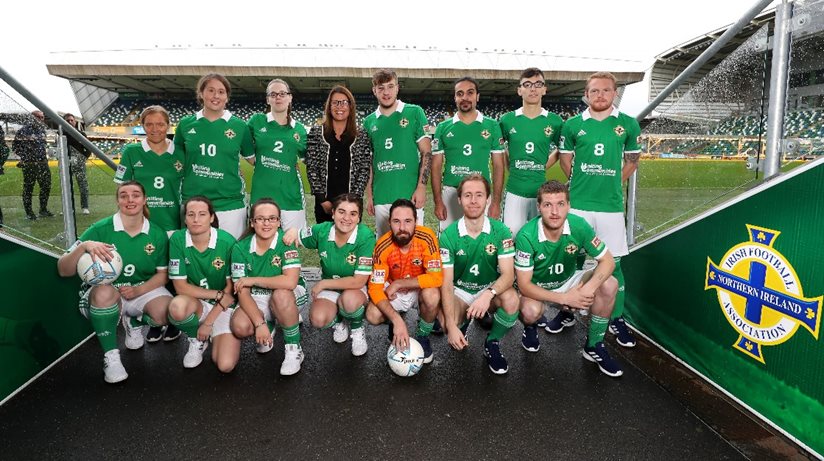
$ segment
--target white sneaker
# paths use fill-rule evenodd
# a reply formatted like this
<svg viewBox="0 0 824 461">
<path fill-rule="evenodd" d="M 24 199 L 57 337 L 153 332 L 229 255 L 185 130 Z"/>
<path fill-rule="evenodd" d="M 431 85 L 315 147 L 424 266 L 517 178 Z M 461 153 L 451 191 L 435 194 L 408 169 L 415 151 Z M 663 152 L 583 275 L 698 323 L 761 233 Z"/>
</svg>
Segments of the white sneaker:
<svg viewBox="0 0 824 461">
<path fill-rule="evenodd" d="M 197 338 L 188 338 L 189 346 L 183 360 L 183 364 L 184 368 L 194 368 L 201 364 L 203 357 L 203 353 L 208 346 L 208 342 L 198 340 Z"/>
<path fill-rule="evenodd" d="M 130 321 L 132 317 L 123 314 L 121 320 L 125 333 L 125 346 L 131 350 L 136 350 L 141 348 L 144 344 L 143 330 L 142 326 L 132 327 Z"/>
<path fill-rule="evenodd" d="M 294 344 L 285 344 L 285 353 L 284 360 L 280 369 L 280 374 L 286 376 L 293 375 L 300 371 L 301 365 L 304 359 L 304 355 L 300 345 Z"/>
<path fill-rule="evenodd" d="M 368 345 L 366 340 L 365 329 L 362 325 L 360 328 L 352 329 L 351 332 L 352 343 L 351 346 L 352 356 L 361 356 L 365 354 L 368 349 Z"/>
<path fill-rule="evenodd" d="M 104 353 L 104 380 L 108 383 L 118 383 L 128 378 L 128 375 L 120 359 L 120 354 L 119 350 L 115 349 Z"/>
<path fill-rule="evenodd" d="M 91 214 L 90 213 L 90 210 L 87 208 L 83 208 L 82 210 L 82 214 L 87 215 Z"/>
<path fill-rule="evenodd" d="M 270 336 L 272 339 L 268 345 L 262 345 L 258 343 L 255 343 L 256 352 L 260 354 L 264 354 L 267 353 L 273 349 L 273 341 L 277 328 L 275 328 L 271 331 Z"/>
<path fill-rule="evenodd" d="M 350 335 L 350 331 L 348 323 L 344 321 L 340 321 L 333 326 L 333 340 L 337 343 L 342 343 L 346 342 Z"/>
</svg>

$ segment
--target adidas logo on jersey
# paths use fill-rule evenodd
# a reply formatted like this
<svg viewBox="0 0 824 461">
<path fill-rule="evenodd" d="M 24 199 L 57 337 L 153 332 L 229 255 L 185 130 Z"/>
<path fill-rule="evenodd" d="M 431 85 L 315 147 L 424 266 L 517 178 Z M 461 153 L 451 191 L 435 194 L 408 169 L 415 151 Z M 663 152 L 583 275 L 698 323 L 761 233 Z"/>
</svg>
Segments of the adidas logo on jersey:
<svg viewBox="0 0 824 461">
<path fill-rule="evenodd" d="M 577 135 L 579 137 L 586 135 L 586 133 L 583 129 L 579 131 Z"/>
<path fill-rule="evenodd" d="M 267 132 L 267 128 L 265 127 L 263 127 L 258 131 L 263 133 Z"/>
<path fill-rule="evenodd" d="M 326 251 L 322 251 L 319 255 L 321 258 L 325 258 L 327 257 L 327 253 Z"/>
<path fill-rule="evenodd" d="M 514 127 L 509 130 L 510 135 L 511 134 L 516 134 L 517 132 L 515 128 Z"/>
<path fill-rule="evenodd" d="M 141 167 L 143 166 L 141 161 L 138 161 L 132 166 L 136 168 L 137 167 Z"/>
<path fill-rule="evenodd" d="M 543 260 L 546 259 L 546 256 L 542 253 L 535 259 L 539 260 Z"/>
<path fill-rule="evenodd" d="M 451 132 L 450 132 L 445 136 L 448 138 L 452 137 L 455 135 Z"/>
<path fill-rule="evenodd" d="M 459 249 L 456 253 L 456 255 L 460 256 L 464 256 L 466 254 L 464 250 L 463 249 Z"/>
<path fill-rule="evenodd" d="M 371 127 L 371 131 L 373 132 L 376 132 L 378 129 L 376 125 L 374 125 Z"/>
<path fill-rule="evenodd" d="M 187 133 L 188 134 L 196 134 L 196 132 L 195 128 L 191 128 Z"/>
</svg>

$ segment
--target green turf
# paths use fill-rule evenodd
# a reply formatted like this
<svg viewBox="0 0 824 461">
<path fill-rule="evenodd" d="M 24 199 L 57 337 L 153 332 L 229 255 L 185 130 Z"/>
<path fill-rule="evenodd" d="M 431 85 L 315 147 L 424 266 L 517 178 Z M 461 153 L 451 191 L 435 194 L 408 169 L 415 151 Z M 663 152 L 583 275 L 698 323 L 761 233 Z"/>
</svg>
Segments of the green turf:
<svg viewBox="0 0 824 461">
<path fill-rule="evenodd" d="M 733 197 L 755 184 L 753 172 L 746 169 L 741 161 L 674 160 L 643 160 L 639 169 L 638 192 L 638 241 L 646 239 L 715 205 Z M 3 210 L 6 230 L 57 251 L 65 247 L 65 242 L 62 238 L 63 224 L 60 216 L 32 221 L 25 220 L 20 195 L 22 183 L 22 171 L 11 164 L 6 164 L 6 174 L 0 177 L 0 205 Z M 78 235 L 94 222 L 113 213 L 116 208 L 114 193 L 113 172 L 105 165 L 93 164 L 87 168 L 90 187 L 90 215 L 77 215 Z M 57 214 L 61 209 L 58 172 L 55 166 L 52 170 L 52 191 L 48 207 Z M 437 229 L 437 222 L 434 217 L 432 198 L 429 190 L 425 214 L 425 225 Z M 314 197 L 306 193 L 307 217 L 310 224 L 314 223 Z M 304 265 L 315 266 L 319 263 L 315 252 L 303 251 Z M 547 178 L 563 180 L 563 175 L 556 164 L 547 174 Z M 249 185 L 253 169 L 246 162 L 242 162 L 242 171 Z M 364 223 L 374 228 L 373 217 L 365 216 Z M 797 162 L 783 166 L 784 171 L 802 164 Z M 303 165 L 301 165 L 305 188 L 309 190 Z M 37 211 L 37 195 L 34 196 L 34 206 Z M 75 202 L 79 205 L 79 197 L 76 193 Z"/>
</svg>

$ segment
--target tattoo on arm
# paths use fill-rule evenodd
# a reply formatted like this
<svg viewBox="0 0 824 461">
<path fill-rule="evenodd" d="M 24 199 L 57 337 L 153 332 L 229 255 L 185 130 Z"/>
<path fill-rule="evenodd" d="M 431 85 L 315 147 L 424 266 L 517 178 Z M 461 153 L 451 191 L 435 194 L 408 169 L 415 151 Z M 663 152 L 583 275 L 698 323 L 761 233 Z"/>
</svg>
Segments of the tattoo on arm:
<svg viewBox="0 0 824 461">
<path fill-rule="evenodd" d="M 421 153 L 421 161 L 420 166 L 421 170 L 419 175 L 420 179 L 420 184 L 427 185 L 431 171 L 431 152 L 426 151 Z"/>
<path fill-rule="evenodd" d="M 638 163 L 641 154 L 640 152 L 637 152 L 633 153 L 625 153 L 624 156 L 625 161 L 631 163 Z"/>
</svg>

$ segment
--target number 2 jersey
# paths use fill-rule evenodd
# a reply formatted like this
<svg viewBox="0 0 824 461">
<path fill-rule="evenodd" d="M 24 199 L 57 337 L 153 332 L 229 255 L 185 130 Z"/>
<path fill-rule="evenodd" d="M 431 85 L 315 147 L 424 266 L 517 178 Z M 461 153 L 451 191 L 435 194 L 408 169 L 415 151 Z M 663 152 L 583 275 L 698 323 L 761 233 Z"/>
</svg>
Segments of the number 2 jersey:
<svg viewBox="0 0 824 461">
<path fill-rule="evenodd" d="M 557 242 L 547 240 L 540 215 L 525 224 L 517 235 L 515 242 L 515 269 L 523 271 L 533 270 L 531 281 L 542 288 L 552 290 L 559 288 L 574 274 L 577 268 L 576 262 L 579 249 L 583 248 L 587 254 L 599 261 L 608 251 L 605 245 L 596 235 L 592 227 L 582 217 L 569 213 L 565 222 L 561 236 Z"/>
</svg>

